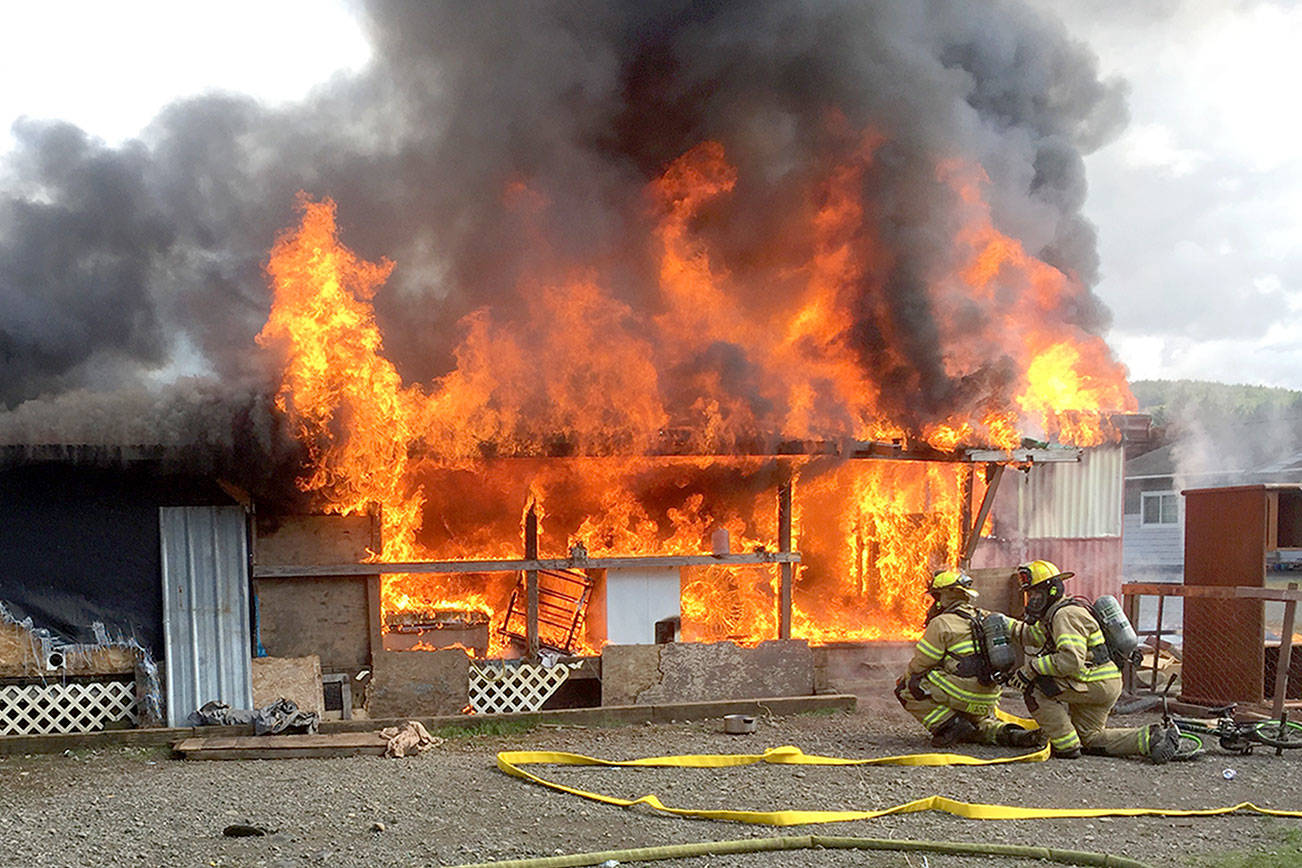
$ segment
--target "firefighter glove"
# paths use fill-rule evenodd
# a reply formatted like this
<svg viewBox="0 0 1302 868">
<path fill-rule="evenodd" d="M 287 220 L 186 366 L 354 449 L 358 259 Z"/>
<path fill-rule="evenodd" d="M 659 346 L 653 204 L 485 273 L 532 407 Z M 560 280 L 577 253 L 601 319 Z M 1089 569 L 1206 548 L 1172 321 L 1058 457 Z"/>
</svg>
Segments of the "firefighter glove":
<svg viewBox="0 0 1302 868">
<path fill-rule="evenodd" d="M 1034 673 L 1029 671 L 1025 668 L 1021 668 L 1012 673 L 1007 680 L 1007 684 L 1017 690 L 1025 692 L 1030 690 L 1036 677 Z"/>
</svg>

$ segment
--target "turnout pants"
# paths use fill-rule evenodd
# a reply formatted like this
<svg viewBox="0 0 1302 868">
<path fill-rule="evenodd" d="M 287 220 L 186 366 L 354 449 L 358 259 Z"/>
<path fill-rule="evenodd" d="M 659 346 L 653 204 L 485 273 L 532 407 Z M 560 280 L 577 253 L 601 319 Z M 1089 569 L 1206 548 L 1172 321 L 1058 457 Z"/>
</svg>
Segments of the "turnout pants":
<svg viewBox="0 0 1302 868">
<path fill-rule="evenodd" d="M 1079 747 L 1090 753 L 1100 753 L 1115 756 L 1146 755 L 1149 747 L 1149 727 L 1125 728 L 1107 728 L 1106 723 L 1110 712 L 1123 689 L 1120 677 L 1093 682 L 1078 682 L 1065 686 L 1057 696 L 1049 697 L 1037 686 L 1032 693 L 1039 707 L 1032 713 L 1054 748 L 1063 752 Z"/>
<path fill-rule="evenodd" d="M 904 708 L 921 723 L 930 732 L 934 733 L 937 728 L 956 716 L 963 716 L 977 726 L 978 731 L 974 739 L 980 743 L 995 744 L 998 733 L 1006 725 L 994 716 L 993 706 L 982 708 L 957 701 L 942 693 L 938 700 L 930 696 L 924 699 L 917 699 L 906 689 L 899 694 L 900 701 Z M 946 703 L 955 702 L 954 707 Z M 976 709 L 980 713 L 974 713 L 972 709 Z"/>
</svg>

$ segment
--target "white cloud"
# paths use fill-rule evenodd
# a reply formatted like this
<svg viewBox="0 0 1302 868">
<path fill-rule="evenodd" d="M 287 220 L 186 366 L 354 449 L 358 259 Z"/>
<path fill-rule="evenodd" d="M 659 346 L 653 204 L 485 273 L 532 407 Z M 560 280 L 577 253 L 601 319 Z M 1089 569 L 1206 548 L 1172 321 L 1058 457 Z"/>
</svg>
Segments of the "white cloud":
<svg viewBox="0 0 1302 868">
<path fill-rule="evenodd" d="M 1111 339 L 1112 346 L 1126 362 L 1132 380 L 1157 379 L 1209 379 L 1207 371 L 1218 371 L 1217 381 L 1242 384 L 1297 388 L 1297 371 L 1302 368 L 1302 317 L 1295 316 L 1271 327 L 1261 339 L 1222 339 L 1208 341 L 1176 336 L 1160 336 L 1114 332 Z"/>
<path fill-rule="evenodd" d="M 1209 155 L 1202 151 L 1190 148 L 1182 148 L 1176 144 L 1176 136 L 1170 128 L 1157 124 L 1135 124 L 1125 133 L 1116 148 L 1122 155 L 1121 159 L 1130 167 L 1139 169 L 1152 168 L 1165 169 L 1177 177 L 1187 175 L 1209 160 Z"/>
<path fill-rule="evenodd" d="M 113 144 L 138 134 L 160 108 L 178 97 L 217 89 L 245 93 L 273 104 L 296 99 L 338 71 L 361 68 L 369 59 L 370 48 L 355 18 L 343 4 L 304 0 L 226 0 L 219 4 L 150 0 L 124 0 L 108 3 L 44 0 L 38 3 L 6 3 L 0 46 L 0 79 L 7 83 L 0 91 L 0 151 L 13 146 L 8 127 L 21 115 L 68 120 Z"/>
<path fill-rule="evenodd" d="M 1296 109 L 1296 88 L 1302 77 L 1302 4 L 1267 0 L 1171 0 L 1138 4 L 1109 0 L 1031 0 L 1063 18 L 1068 30 L 1097 51 L 1102 74 L 1120 76 L 1130 82 L 1132 126 L 1118 140 L 1087 158 L 1090 194 L 1084 211 L 1099 229 L 1102 280 L 1096 290 L 1115 313 L 1111 344 L 1136 378 L 1190 378 L 1302 387 L 1302 207 L 1302 161 L 1296 145 L 1302 138 L 1302 113 Z"/>
</svg>

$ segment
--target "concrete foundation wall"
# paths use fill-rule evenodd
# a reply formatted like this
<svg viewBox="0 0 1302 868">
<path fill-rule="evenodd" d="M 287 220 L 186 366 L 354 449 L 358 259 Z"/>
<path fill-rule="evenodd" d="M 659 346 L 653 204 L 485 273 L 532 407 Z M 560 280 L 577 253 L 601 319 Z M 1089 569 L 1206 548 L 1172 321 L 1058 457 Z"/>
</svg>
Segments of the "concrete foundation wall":
<svg viewBox="0 0 1302 868">
<path fill-rule="evenodd" d="M 366 709 L 370 718 L 424 717 L 460 713 L 469 702 L 469 659 L 461 648 L 435 651 L 378 652 L 375 657 L 373 673 L 367 692 Z"/>
<path fill-rule="evenodd" d="M 874 696 L 889 695 L 897 678 L 903 673 L 914 651 L 915 643 L 911 641 L 890 641 L 892 642 L 839 643 L 817 646 L 813 649 L 816 692 L 820 694 L 853 694 L 857 696 Z"/>
<path fill-rule="evenodd" d="M 804 639 L 762 642 L 756 648 L 744 648 L 730 642 L 708 643 L 674 643 L 658 645 L 608 645 L 602 651 L 602 705 L 632 705 L 788 696 L 806 696 L 814 694 L 814 655 Z"/>
</svg>

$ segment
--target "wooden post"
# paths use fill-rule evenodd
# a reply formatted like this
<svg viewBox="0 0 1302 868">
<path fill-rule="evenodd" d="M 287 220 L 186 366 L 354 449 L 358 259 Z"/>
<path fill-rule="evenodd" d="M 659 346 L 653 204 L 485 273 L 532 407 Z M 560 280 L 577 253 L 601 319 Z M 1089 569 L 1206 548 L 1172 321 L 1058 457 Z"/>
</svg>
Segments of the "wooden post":
<svg viewBox="0 0 1302 868">
<path fill-rule="evenodd" d="M 384 579 L 377 573 L 365 577 L 368 612 L 368 640 L 372 670 L 378 656 L 383 652 L 382 593 Z M 370 502 L 367 510 L 370 520 L 370 539 L 369 550 L 379 555 L 383 555 L 383 523 L 382 504 L 378 502 Z"/>
<path fill-rule="evenodd" d="M 537 659 L 540 650 L 539 633 L 539 603 L 538 570 L 525 570 L 527 599 L 526 622 L 526 654 L 531 659 Z M 530 504 L 525 520 L 525 560 L 535 560 L 538 556 L 538 527 L 537 516 L 533 504 Z"/>
<path fill-rule="evenodd" d="M 1284 620 L 1281 633 L 1274 693 L 1273 718 L 1280 719 L 1284 710 L 1291 659 L 1291 648 L 1295 622 L 1296 600 L 1285 601 Z M 1288 590 L 1296 590 L 1299 583 L 1289 583 Z"/>
<path fill-rule="evenodd" d="M 970 463 L 963 466 L 960 487 L 960 559 L 959 568 L 967 568 L 968 552 L 971 547 L 971 539 L 974 533 L 979 533 L 979 528 L 972 528 L 973 510 L 973 499 L 975 484 L 975 465 Z"/>
<path fill-rule="evenodd" d="M 986 487 L 980 507 L 970 529 L 964 527 L 965 538 L 959 564 L 962 569 L 968 569 L 976 547 L 979 542 L 981 530 L 991 510 L 1005 466 L 1001 464 L 987 463 L 985 475 Z"/>
<path fill-rule="evenodd" d="M 1163 620 L 1165 595 L 1158 595 L 1156 629 L 1154 641 L 1154 657 L 1152 670 L 1151 683 L 1152 692 L 1158 692 L 1158 666 L 1160 655 L 1163 631 Z"/>
<path fill-rule="evenodd" d="M 1128 620 L 1137 632 L 1139 628 L 1138 616 L 1140 595 L 1129 593 L 1124 593 L 1125 611 Z M 1124 665 L 1124 689 L 1127 694 L 1134 694 L 1135 680 L 1135 665 L 1128 658 Z"/>
<path fill-rule="evenodd" d="M 381 586 L 382 579 L 379 574 L 365 576 L 368 613 L 368 642 L 371 665 L 373 669 L 376 661 L 383 651 L 382 603 Z"/>
<path fill-rule="evenodd" d="M 778 536 L 779 550 L 784 553 L 793 551 L 792 526 L 792 483 L 789 477 L 778 486 Z M 781 577 L 778 622 L 778 639 L 791 639 L 792 605 L 792 593 L 794 570 L 794 564 L 783 562 L 780 567 Z"/>
</svg>

